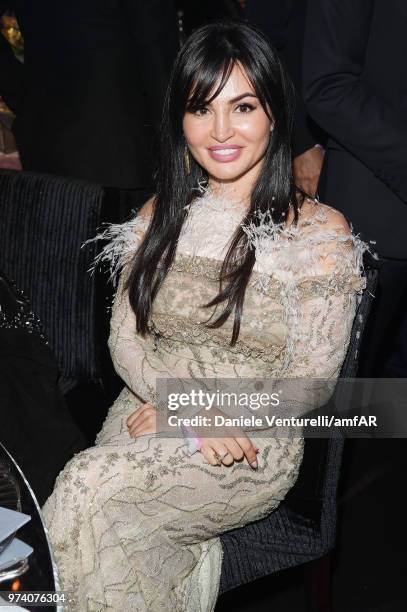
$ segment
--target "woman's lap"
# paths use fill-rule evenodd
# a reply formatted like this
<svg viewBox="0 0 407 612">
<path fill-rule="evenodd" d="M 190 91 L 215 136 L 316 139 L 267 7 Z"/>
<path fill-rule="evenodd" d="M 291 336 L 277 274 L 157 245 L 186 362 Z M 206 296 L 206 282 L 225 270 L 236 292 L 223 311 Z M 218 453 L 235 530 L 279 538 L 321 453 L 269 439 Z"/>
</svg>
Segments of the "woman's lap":
<svg viewBox="0 0 407 612">
<path fill-rule="evenodd" d="M 269 438 L 255 438 L 260 449 L 258 470 L 253 470 L 245 460 L 230 467 L 209 465 L 199 452 L 189 456 L 185 439 L 154 436 L 145 436 L 135 439 L 131 438 L 127 430 L 126 419 L 140 404 L 129 391 L 125 389 L 112 407 L 94 446 L 76 455 L 68 464 L 58 480 L 69 479 L 70 487 L 75 495 L 85 494 L 93 505 L 95 497 L 102 503 L 113 504 L 114 499 L 150 506 L 150 512 L 173 517 L 179 513 L 184 521 L 188 521 L 189 512 L 212 516 L 213 526 L 208 525 L 206 530 L 197 530 L 195 535 L 200 539 L 205 539 L 209 536 L 256 519 L 277 505 L 295 480 L 302 450 L 302 441 L 291 441 L 288 445 L 285 439 Z"/>
<path fill-rule="evenodd" d="M 54 493 L 43 508 L 56 554 L 58 565 L 62 566 L 63 585 L 83 584 L 81 588 L 98 592 L 121 580 L 121 589 L 128 592 L 140 578 L 135 569 L 147 568 L 148 579 L 144 578 L 144 588 L 153 590 L 164 581 L 179 583 L 199 561 L 203 544 L 221 533 L 260 518 L 277 506 L 295 480 L 302 453 L 302 442 L 257 438 L 256 442 L 260 448 L 258 470 L 253 470 L 245 461 L 230 467 L 208 465 L 200 453 L 189 456 L 185 440 L 151 435 L 133 439 L 127 431 L 126 418 L 140 404 L 124 391 L 111 409 L 95 446 L 76 455 L 58 477 Z M 158 570 L 164 564 L 173 571 Z M 123 573 L 128 567 L 130 573 L 123 579 Z"/>
</svg>

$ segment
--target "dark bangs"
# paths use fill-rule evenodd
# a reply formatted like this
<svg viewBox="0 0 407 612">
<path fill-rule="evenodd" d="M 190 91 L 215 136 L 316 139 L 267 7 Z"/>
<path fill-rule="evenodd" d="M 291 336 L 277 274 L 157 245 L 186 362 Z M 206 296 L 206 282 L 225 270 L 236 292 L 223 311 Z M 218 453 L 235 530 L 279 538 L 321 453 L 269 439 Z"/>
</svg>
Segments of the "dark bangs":
<svg viewBox="0 0 407 612">
<path fill-rule="evenodd" d="M 278 90 L 277 84 L 270 81 L 270 77 L 280 68 L 269 54 L 265 57 L 263 44 L 256 45 L 252 29 L 246 41 L 242 41 L 242 29 L 238 33 L 235 41 L 232 36 L 224 37 L 221 31 L 213 30 L 210 43 L 208 45 L 208 31 L 197 31 L 193 47 L 188 49 L 188 57 L 183 65 L 183 73 L 178 76 L 185 86 L 184 94 L 181 106 L 185 111 L 194 112 L 198 109 L 212 102 L 219 94 L 226 84 L 235 65 L 239 65 L 253 88 L 263 108 L 270 120 L 274 120 L 274 114 L 273 107 L 281 105 L 281 96 L 272 94 L 274 88 Z"/>
</svg>

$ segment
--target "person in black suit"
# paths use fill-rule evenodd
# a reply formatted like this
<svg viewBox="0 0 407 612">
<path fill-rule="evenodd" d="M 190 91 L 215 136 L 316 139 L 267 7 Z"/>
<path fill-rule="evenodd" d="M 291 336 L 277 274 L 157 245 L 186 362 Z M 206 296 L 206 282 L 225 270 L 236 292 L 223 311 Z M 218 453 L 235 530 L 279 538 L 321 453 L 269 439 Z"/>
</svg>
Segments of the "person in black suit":
<svg viewBox="0 0 407 612">
<path fill-rule="evenodd" d="M 304 49 L 304 94 L 309 112 L 329 136 L 320 189 L 323 201 L 342 211 L 363 239 L 376 241 L 371 248 L 379 254 L 379 284 L 372 316 L 365 331 L 366 340 L 361 358 L 360 376 L 407 376 L 407 326 L 405 316 L 407 291 L 407 84 L 406 55 L 407 3 L 403 0 L 309 0 Z M 376 609 L 397 610 L 406 609 L 405 577 L 407 570 L 405 551 L 407 540 L 402 492 L 406 466 L 406 441 L 402 439 L 367 439 L 348 440 L 341 489 L 341 535 L 335 574 L 336 592 L 344 594 L 343 609 L 358 611 Z"/>
<path fill-rule="evenodd" d="M 151 180 L 151 152 L 154 128 L 158 125 L 165 90 L 178 45 L 175 9 L 171 0 L 70 0 L 66 2 L 51 0 L 0 0 L 0 15 L 8 8 L 15 13 L 24 38 L 25 48 L 25 61 L 23 66 L 16 60 L 2 36 L 0 42 L 0 93 L 16 115 L 13 128 L 24 169 L 84 179 L 136 193 L 149 187 Z"/>
<path fill-rule="evenodd" d="M 297 185 L 310 195 L 315 196 L 322 166 L 324 155 L 323 149 L 319 146 L 325 139 L 323 132 L 315 123 L 308 114 L 302 96 L 302 54 L 307 4 L 308 0 L 247 0 L 245 10 L 246 19 L 261 29 L 268 37 L 284 62 L 295 86 L 296 96 L 296 102 L 295 123 L 293 135 L 293 147 L 294 171 Z"/>
<path fill-rule="evenodd" d="M 376 241 L 372 248 L 378 253 L 380 272 L 379 289 L 361 364 L 361 375 L 366 376 L 407 376 L 407 338 L 400 335 L 400 322 L 404 316 L 407 287 L 407 74 L 405 67 L 406 48 L 407 6 L 404 0 L 309 0 L 304 53 L 304 94 L 310 114 L 330 136 L 323 173 L 321 195 L 324 201 L 342 211 L 365 240 Z M 395 339 L 398 335 L 397 353 Z"/>
</svg>

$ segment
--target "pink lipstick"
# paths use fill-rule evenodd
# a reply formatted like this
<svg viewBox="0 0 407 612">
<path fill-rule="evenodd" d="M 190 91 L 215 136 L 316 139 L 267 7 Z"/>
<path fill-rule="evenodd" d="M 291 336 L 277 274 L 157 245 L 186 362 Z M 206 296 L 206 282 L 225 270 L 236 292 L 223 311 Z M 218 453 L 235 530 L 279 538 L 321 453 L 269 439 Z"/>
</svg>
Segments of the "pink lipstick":
<svg viewBox="0 0 407 612">
<path fill-rule="evenodd" d="M 212 159 L 223 163 L 228 162 L 235 161 L 240 155 L 241 151 L 243 147 L 236 145 L 216 145 L 208 148 L 209 153 Z"/>
</svg>

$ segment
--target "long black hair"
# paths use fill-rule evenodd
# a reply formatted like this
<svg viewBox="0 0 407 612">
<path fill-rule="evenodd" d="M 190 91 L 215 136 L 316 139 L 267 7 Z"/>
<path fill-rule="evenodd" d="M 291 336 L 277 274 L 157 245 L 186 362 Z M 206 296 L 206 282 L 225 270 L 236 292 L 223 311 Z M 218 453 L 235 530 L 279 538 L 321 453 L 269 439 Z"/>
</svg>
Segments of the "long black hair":
<svg viewBox="0 0 407 612">
<path fill-rule="evenodd" d="M 293 111 L 293 87 L 277 55 L 264 35 L 254 27 L 242 22 L 217 22 L 199 28 L 187 40 L 176 59 L 164 103 L 156 175 L 156 191 L 153 216 L 144 240 L 137 253 L 126 287 L 129 291 L 130 304 L 137 318 L 137 331 L 144 336 L 149 332 L 149 317 L 154 299 L 173 261 L 179 236 L 187 214 L 186 207 L 196 195 L 197 185 L 209 180 L 206 171 L 189 154 L 190 172 L 186 173 L 185 162 L 186 142 L 182 128 L 184 114 L 206 105 L 216 97 L 225 85 L 236 62 L 243 68 L 273 126 L 260 174 L 252 191 L 250 207 L 242 223 L 259 223 L 258 210 L 262 213 L 268 211 L 274 223 L 283 223 L 291 203 L 294 208 L 295 222 L 298 216 L 298 207 L 292 175 L 290 143 Z M 205 308 L 224 303 L 224 310 L 214 321 L 205 323 L 210 328 L 220 327 L 234 311 L 234 321 L 231 344 L 235 344 L 238 338 L 245 291 L 255 262 L 255 252 L 249 248 L 247 235 L 239 225 L 234 235 L 221 268 L 218 295 Z"/>
</svg>

